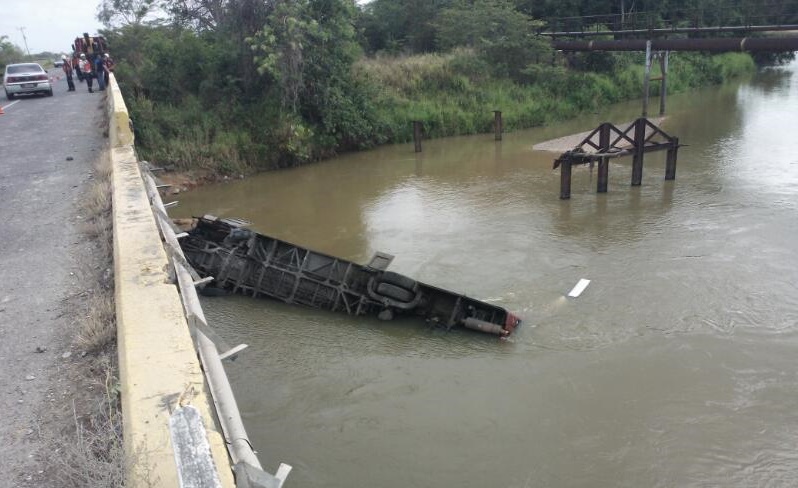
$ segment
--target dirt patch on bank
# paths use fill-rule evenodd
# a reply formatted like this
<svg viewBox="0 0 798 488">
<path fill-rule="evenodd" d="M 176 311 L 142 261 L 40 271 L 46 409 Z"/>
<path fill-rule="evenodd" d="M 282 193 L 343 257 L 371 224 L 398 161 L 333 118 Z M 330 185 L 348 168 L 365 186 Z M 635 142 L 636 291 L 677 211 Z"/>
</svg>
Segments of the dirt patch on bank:
<svg viewBox="0 0 798 488">
<path fill-rule="evenodd" d="M 208 184 L 224 183 L 225 182 L 238 179 L 243 179 L 252 174 L 223 175 L 207 170 L 198 169 L 198 170 L 179 171 L 166 168 L 160 168 L 155 164 L 151 164 L 151 168 L 154 168 L 153 174 L 159 185 L 168 185 L 159 189 L 162 196 L 168 196 L 177 195 Z"/>
</svg>

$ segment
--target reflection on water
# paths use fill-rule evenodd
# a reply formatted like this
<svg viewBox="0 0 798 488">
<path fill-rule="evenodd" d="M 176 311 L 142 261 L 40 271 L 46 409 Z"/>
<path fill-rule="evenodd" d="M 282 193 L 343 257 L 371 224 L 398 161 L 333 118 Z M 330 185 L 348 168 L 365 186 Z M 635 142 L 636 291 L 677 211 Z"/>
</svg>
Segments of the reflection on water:
<svg viewBox="0 0 798 488">
<path fill-rule="evenodd" d="M 798 124 L 798 66 L 761 73 L 751 81 L 671 97 L 666 130 L 688 145 L 680 149 L 676 182 L 664 182 L 664 154 L 647 154 L 642 187 L 630 188 L 631 161 L 619 159 L 610 165 L 609 194 L 595 194 L 596 177 L 587 167 L 574 170 L 571 201 L 559 201 L 559 173 L 550 169 L 554 155 L 530 150 L 536 142 L 589 129 L 604 119 L 620 123 L 635 118 L 639 103 L 622 104 L 603 114 L 550 127 L 507 134 L 499 144 L 489 135 L 425 141 L 423 153 L 414 155 L 412 145 L 385 147 L 319 164 L 209 187 L 183 195 L 176 216 L 207 213 L 250 219 L 258 231 L 364 263 L 377 250 L 396 255 L 392 269 L 505 306 L 523 316 L 526 325 L 507 343 L 469 332 L 441 333 L 416 323 L 385 323 L 236 297 L 205 300 L 206 314 L 228 343 L 246 342 L 252 347 L 228 368 L 253 441 L 267 467 L 285 461 L 295 465 L 290 486 L 630 487 L 713 486 L 791 486 L 798 463 L 793 447 L 798 430 L 794 410 L 798 380 L 793 363 L 798 346 L 798 261 L 795 257 L 798 158 L 791 135 Z M 578 300 L 562 297 L 583 276 L 593 282 Z"/>
</svg>

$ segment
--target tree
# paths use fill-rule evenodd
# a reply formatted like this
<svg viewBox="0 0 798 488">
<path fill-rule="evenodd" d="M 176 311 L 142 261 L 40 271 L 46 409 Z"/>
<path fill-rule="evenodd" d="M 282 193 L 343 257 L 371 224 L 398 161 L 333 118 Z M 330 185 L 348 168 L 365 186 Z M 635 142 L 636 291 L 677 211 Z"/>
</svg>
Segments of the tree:
<svg viewBox="0 0 798 488">
<path fill-rule="evenodd" d="M 149 16 L 154 13 L 156 6 L 156 0 L 102 0 L 97 9 L 97 19 L 109 28 L 130 25 L 142 25 Z"/>
<path fill-rule="evenodd" d="M 162 0 L 161 6 L 170 15 L 170 19 L 177 25 L 200 31 L 226 32 L 230 34 L 241 33 L 241 39 L 251 36 L 260 29 L 279 1 L 275 0 Z"/>
<path fill-rule="evenodd" d="M 373 116 L 366 91 L 352 75 L 352 64 L 362 53 L 357 41 L 354 24 L 356 9 L 353 0 L 280 0 L 264 26 L 250 41 L 254 50 L 257 69 L 279 93 L 281 112 L 281 125 L 291 147 L 296 146 L 290 141 L 296 137 L 315 137 L 319 146 L 346 149 L 356 147 L 373 136 Z"/>
<path fill-rule="evenodd" d="M 179 25 L 187 27 L 193 27 L 198 30 L 205 29 L 213 30 L 220 24 L 225 17 L 225 4 L 224 0 L 168 0 L 164 2 L 164 6 L 169 13 L 173 22 Z"/>
<path fill-rule="evenodd" d="M 318 24 L 307 16 L 307 3 L 287 0 L 279 2 L 266 24 L 250 41 L 256 54 L 255 61 L 259 73 L 270 77 L 281 89 L 281 107 L 295 113 L 298 105 L 299 93 L 303 83 L 304 52 L 310 36 L 318 29 Z"/>
<path fill-rule="evenodd" d="M 4 69 L 7 64 L 18 62 L 24 59 L 24 54 L 21 48 L 10 42 L 7 35 L 0 35 L 0 69 Z"/>
<path fill-rule="evenodd" d="M 525 67 L 538 62 L 549 57 L 550 47 L 547 41 L 540 38 L 534 34 L 543 24 L 518 11 L 510 0 L 461 0 L 456 4 L 440 13 L 437 25 L 438 46 L 447 49 L 463 46 L 475 48 L 489 64 L 495 67 L 498 73 L 519 80 Z"/>
<path fill-rule="evenodd" d="M 358 23 L 368 44 L 367 49 L 372 52 L 383 50 L 394 52 L 402 50 L 412 53 L 431 52 L 436 49 L 435 41 L 436 35 L 434 23 L 440 12 L 453 4 L 454 0 L 374 0 L 364 6 Z"/>
</svg>

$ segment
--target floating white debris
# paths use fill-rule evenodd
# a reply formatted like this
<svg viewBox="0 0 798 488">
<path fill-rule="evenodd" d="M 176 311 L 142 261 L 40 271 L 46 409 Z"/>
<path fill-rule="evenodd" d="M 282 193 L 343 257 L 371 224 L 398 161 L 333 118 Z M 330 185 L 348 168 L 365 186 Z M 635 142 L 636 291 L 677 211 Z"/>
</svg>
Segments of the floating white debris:
<svg viewBox="0 0 798 488">
<path fill-rule="evenodd" d="M 569 293 L 568 296 L 571 297 L 576 297 L 580 296 L 590 283 L 590 280 L 586 279 L 580 279 L 579 281 Z"/>
</svg>

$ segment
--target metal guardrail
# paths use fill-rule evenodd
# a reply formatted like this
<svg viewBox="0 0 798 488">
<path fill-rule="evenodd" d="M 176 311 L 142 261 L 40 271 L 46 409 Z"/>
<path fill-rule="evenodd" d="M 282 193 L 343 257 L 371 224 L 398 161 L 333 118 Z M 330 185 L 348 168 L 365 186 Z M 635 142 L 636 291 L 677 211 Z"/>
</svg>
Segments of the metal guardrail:
<svg viewBox="0 0 798 488">
<path fill-rule="evenodd" d="M 142 162 L 144 167 L 142 172 L 149 200 L 167 252 L 173 266 L 173 276 L 178 286 L 187 320 L 192 330 L 198 352 L 230 456 L 234 465 L 237 486 L 241 488 L 281 488 L 292 468 L 289 464 L 281 463 L 274 475 L 264 471 L 250 442 L 242 421 L 238 407 L 222 363 L 223 359 L 233 357 L 247 346 L 240 345 L 220 354 L 216 344 L 208 337 L 213 335 L 207 323 L 195 288 L 205 283 L 207 279 L 201 279 L 187 262 L 178 241 L 185 234 L 176 232 L 163 204 L 149 164 Z"/>
</svg>

